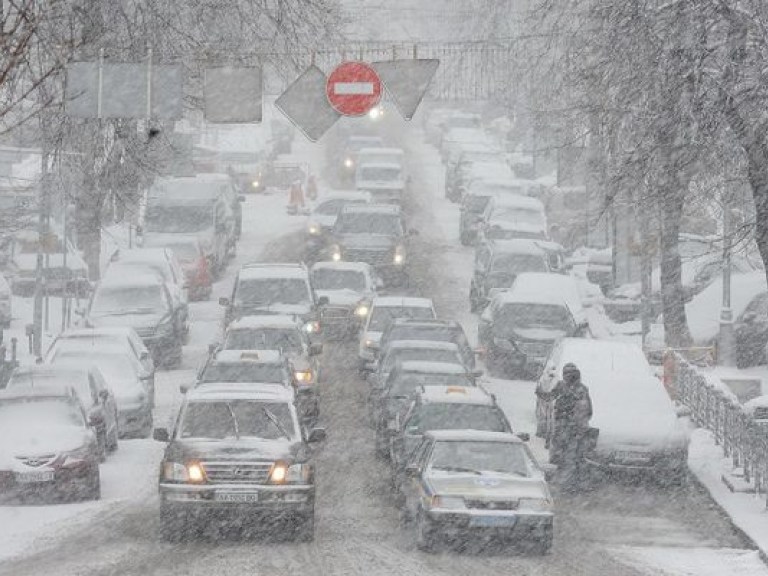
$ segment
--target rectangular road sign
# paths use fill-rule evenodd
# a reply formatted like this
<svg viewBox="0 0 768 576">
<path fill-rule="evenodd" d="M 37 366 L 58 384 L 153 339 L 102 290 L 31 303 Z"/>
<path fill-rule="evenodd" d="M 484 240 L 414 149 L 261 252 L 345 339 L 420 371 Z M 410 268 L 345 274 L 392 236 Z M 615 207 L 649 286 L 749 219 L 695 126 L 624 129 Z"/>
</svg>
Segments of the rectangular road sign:
<svg viewBox="0 0 768 576">
<path fill-rule="evenodd" d="M 330 104 L 326 96 L 325 89 L 327 80 L 325 74 L 316 66 L 312 65 L 281 94 L 275 102 L 275 106 L 290 120 L 299 128 L 310 141 L 315 142 L 337 121 L 340 115 Z"/>
<path fill-rule="evenodd" d="M 334 93 L 340 95 L 370 95 L 374 94 L 374 84 L 370 82 L 337 82 L 333 85 Z"/>
<path fill-rule="evenodd" d="M 218 67 L 205 69 L 204 88 L 204 113 L 206 121 L 212 123 L 247 123 L 262 122 L 262 69 L 258 67 Z"/>
</svg>

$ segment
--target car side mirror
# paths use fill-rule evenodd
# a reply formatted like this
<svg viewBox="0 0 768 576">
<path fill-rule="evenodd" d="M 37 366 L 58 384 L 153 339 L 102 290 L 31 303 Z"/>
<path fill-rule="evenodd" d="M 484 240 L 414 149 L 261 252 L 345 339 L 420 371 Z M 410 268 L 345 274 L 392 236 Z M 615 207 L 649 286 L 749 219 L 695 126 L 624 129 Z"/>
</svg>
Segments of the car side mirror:
<svg viewBox="0 0 768 576">
<path fill-rule="evenodd" d="M 529 442 L 530 440 L 530 434 L 526 433 L 522 432 L 524 433 L 519 433 L 515 435 L 522 441 L 525 442 Z"/>
<path fill-rule="evenodd" d="M 168 442 L 170 438 L 168 430 L 165 428 L 155 428 L 153 432 L 153 439 L 160 442 Z"/>
<path fill-rule="evenodd" d="M 313 428 L 310 432 L 307 439 L 307 443 L 315 443 L 323 441 L 327 438 L 327 434 L 325 429 L 320 427 L 316 428 Z"/>
<path fill-rule="evenodd" d="M 412 478 L 417 477 L 420 473 L 420 469 L 418 465 L 414 464 L 408 464 L 404 469 L 404 473 L 407 477 Z"/>
<path fill-rule="evenodd" d="M 218 301 L 220 306 L 227 307 L 230 305 L 230 299 L 226 297 L 220 297 Z"/>
<path fill-rule="evenodd" d="M 316 344 L 311 344 L 309 348 L 309 352 L 310 356 L 315 356 L 319 355 L 323 353 L 323 345 L 319 343 L 314 343 Z"/>
<path fill-rule="evenodd" d="M 329 305 L 330 302 L 328 297 L 326 296 L 322 296 L 318 298 L 317 303 L 320 306 L 325 306 Z"/>
<path fill-rule="evenodd" d="M 179 390 L 181 394 L 185 394 L 190 390 L 191 386 L 190 384 L 182 384 L 179 386 Z"/>
</svg>

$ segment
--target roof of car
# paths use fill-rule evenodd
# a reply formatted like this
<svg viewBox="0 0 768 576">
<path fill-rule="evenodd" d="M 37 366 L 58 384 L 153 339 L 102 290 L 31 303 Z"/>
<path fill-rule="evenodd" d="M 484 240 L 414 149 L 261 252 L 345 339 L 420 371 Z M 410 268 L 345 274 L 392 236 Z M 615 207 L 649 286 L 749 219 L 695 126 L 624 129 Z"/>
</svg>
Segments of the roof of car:
<svg viewBox="0 0 768 576">
<path fill-rule="evenodd" d="M 37 388 L 33 387 L 20 386 L 18 387 L 0 389 L 0 401 L 18 399 L 31 397 L 38 398 L 69 398 L 76 397 L 75 391 L 69 388 L 51 387 L 41 387 Z"/>
<path fill-rule="evenodd" d="M 365 162 L 359 165 L 360 168 L 378 168 L 398 170 L 402 168 L 400 164 L 392 162 Z"/>
<path fill-rule="evenodd" d="M 458 347 L 455 343 L 443 341 L 421 340 L 394 340 L 389 343 L 389 349 L 418 349 L 437 350 L 458 351 Z"/>
<path fill-rule="evenodd" d="M 384 307 L 404 307 L 433 308 L 433 301 L 429 298 L 395 296 L 378 296 L 373 299 L 372 304 L 373 307 L 379 306 Z"/>
<path fill-rule="evenodd" d="M 505 442 L 521 444 L 523 441 L 513 434 L 506 432 L 497 432 L 473 430 L 433 430 L 425 432 L 424 437 L 439 441 L 464 441 L 487 442 Z"/>
<path fill-rule="evenodd" d="M 187 401 L 243 400 L 259 400 L 291 403 L 294 399 L 294 393 L 292 389 L 273 384 L 231 383 L 204 383 L 190 390 L 186 396 Z"/>
<path fill-rule="evenodd" d="M 291 329 L 298 328 L 298 323 L 295 317 L 287 315 L 248 315 L 236 319 L 229 325 L 228 330 L 241 329 L 281 328 Z"/>
<path fill-rule="evenodd" d="M 401 211 L 399 206 L 391 204 L 361 204 L 359 205 L 353 204 L 342 206 L 341 213 L 370 213 L 393 214 L 399 215 Z"/>
<path fill-rule="evenodd" d="M 282 354 L 278 351 L 274 350 L 221 350 L 216 353 L 213 364 L 242 364 L 246 363 L 253 364 L 282 364 L 284 361 Z"/>
<path fill-rule="evenodd" d="M 317 262 L 312 266 L 311 271 L 322 269 L 345 271 L 356 271 L 364 273 L 370 273 L 371 267 L 369 264 L 361 262 L 351 262 L 341 261 L 337 262 L 327 261 Z"/>
<path fill-rule="evenodd" d="M 449 386 L 425 386 L 415 394 L 422 403 L 439 404 L 467 404 L 493 406 L 496 403 L 494 397 L 481 387 Z"/>
<path fill-rule="evenodd" d="M 358 153 L 362 155 L 367 153 L 374 154 L 391 154 L 404 155 L 404 150 L 400 148 L 390 147 L 366 147 L 360 149 Z"/>
<path fill-rule="evenodd" d="M 495 201 L 494 208 L 519 208 L 529 210 L 537 210 L 544 211 L 544 206 L 542 202 L 536 198 L 530 197 L 530 196 L 510 194 L 510 195 L 495 196 Z"/>
<path fill-rule="evenodd" d="M 282 278 L 301 278 L 306 279 L 307 275 L 307 270 L 303 265 L 290 263 L 253 263 L 244 265 L 240 268 L 239 277 L 241 279 Z"/>
<path fill-rule="evenodd" d="M 130 287 L 150 286 L 151 285 L 163 286 L 165 283 L 157 274 L 143 273 L 138 273 L 127 276 L 123 275 L 115 276 L 106 276 L 100 280 L 99 285 L 100 287 L 104 286 L 113 287 L 117 286 L 125 288 Z"/>
<path fill-rule="evenodd" d="M 463 329 L 460 323 L 454 320 L 438 319 L 424 319 L 402 318 L 396 318 L 391 323 L 391 327 L 402 326 L 424 327 L 447 328 L 458 328 Z"/>
<path fill-rule="evenodd" d="M 490 240 L 489 244 L 496 252 L 530 254 L 545 256 L 547 250 L 542 246 L 547 243 L 532 239 L 503 239 L 501 240 Z"/>
<path fill-rule="evenodd" d="M 439 362 L 417 361 L 407 361 L 399 364 L 399 372 L 432 374 L 469 374 L 466 367 L 459 363 Z"/>
<path fill-rule="evenodd" d="M 572 277 L 562 274 L 542 272 L 525 272 L 518 275 L 510 289 L 499 293 L 499 303 L 522 303 L 566 304 L 571 308 L 571 312 L 576 312 L 583 307 L 578 293 L 578 287 Z"/>
</svg>

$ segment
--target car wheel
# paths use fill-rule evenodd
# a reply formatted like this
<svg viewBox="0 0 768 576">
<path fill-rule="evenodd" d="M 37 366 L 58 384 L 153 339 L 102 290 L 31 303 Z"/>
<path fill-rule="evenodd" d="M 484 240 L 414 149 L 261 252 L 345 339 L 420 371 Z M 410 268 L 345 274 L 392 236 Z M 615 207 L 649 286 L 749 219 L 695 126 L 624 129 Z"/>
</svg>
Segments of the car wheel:
<svg viewBox="0 0 768 576">
<path fill-rule="evenodd" d="M 416 521 L 416 544 L 418 549 L 427 552 L 433 551 L 435 546 L 435 538 L 434 529 L 431 522 L 426 517 L 423 512 L 420 512 Z"/>
</svg>

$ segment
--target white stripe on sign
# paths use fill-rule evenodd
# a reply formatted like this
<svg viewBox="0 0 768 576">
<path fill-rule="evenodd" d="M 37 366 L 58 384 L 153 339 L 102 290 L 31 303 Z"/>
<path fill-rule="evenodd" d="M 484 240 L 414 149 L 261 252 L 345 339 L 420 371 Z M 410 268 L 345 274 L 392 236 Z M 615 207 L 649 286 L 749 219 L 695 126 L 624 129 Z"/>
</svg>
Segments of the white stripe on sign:
<svg viewBox="0 0 768 576">
<path fill-rule="evenodd" d="M 337 95 L 374 95 L 374 84 L 370 82 L 336 82 L 334 85 L 334 93 Z"/>
</svg>

